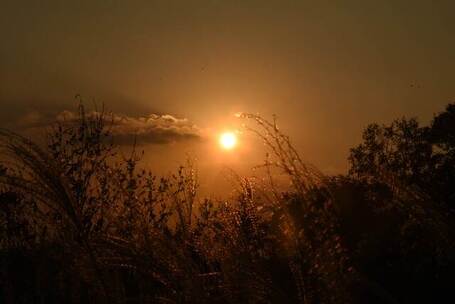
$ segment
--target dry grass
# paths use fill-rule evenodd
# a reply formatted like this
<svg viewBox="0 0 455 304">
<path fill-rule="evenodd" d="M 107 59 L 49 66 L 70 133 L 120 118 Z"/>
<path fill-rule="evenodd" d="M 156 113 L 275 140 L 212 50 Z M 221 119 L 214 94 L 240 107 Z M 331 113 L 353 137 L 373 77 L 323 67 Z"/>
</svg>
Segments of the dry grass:
<svg viewBox="0 0 455 304">
<path fill-rule="evenodd" d="M 349 257 L 340 227 L 333 180 L 302 159 L 287 136 L 280 132 L 275 120 L 270 122 L 256 115 L 242 113 L 241 117 L 254 124 L 247 129 L 264 141 L 269 151 L 262 167 L 266 173 L 266 188 L 247 178 L 238 178 L 240 191 L 237 197 L 229 201 L 216 201 L 198 198 L 197 170 L 190 160 L 169 177 L 157 177 L 149 171 L 140 168 L 140 156 L 135 151 L 127 157 L 121 155 L 109 139 L 109 114 L 87 115 L 82 104 L 79 109 L 80 119 L 77 125 L 56 124 L 49 135 L 48 148 L 43 148 L 21 136 L 6 130 L 0 130 L 0 141 L 4 170 L 0 176 L 3 192 L 18 193 L 22 204 L 33 204 L 34 208 L 27 216 L 39 222 L 32 234 L 42 236 L 33 244 L 34 248 L 48 248 L 54 262 L 79 283 L 65 283 L 79 297 L 63 300 L 77 302 L 84 295 L 96 302 L 147 303 L 351 303 L 351 281 L 360 277 Z M 273 173 L 277 168 L 290 179 L 292 187 L 285 190 L 277 188 Z M 9 251 L 6 242 L 1 250 Z"/>
</svg>

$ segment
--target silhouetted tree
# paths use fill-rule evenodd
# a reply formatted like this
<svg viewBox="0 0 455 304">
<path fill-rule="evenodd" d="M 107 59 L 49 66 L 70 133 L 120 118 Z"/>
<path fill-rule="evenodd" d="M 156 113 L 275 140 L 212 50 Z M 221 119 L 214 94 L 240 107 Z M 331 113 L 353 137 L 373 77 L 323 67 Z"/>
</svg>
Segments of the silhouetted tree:
<svg viewBox="0 0 455 304">
<path fill-rule="evenodd" d="M 455 179 L 455 104 L 449 104 L 444 112 L 437 114 L 429 126 L 421 127 L 415 118 L 410 119 L 402 118 L 394 121 L 389 125 L 370 124 L 363 133 L 363 142 L 358 146 L 352 149 L 349 158 L 351 167 L 349 172 L 351 176 L 367 180 L 383 181 L 393 187 L 405 186 L 413 188 L 430 196 L 433 200 L 446 206 L 451 209 L 455 208 L 455 189 L 454 185 Z"/>
<path fill-rule="evenodd" d="M 433 195 L 438 200 L 447 203 L 449 207 L 452 211 L 455 210 L 455 104 L 449 104 L 444 112 L 438 114 L 433 120 L 429 128 L 428 135 L 428 140 L 434 145 L 434 153 L 433 157 L 434 171 L 432 178 L 433 188 Z"/>
<path fill-rule="evenodd" d="M 429 301 L 442 298 L 449 295 L 447 282 L 454 265 L 455 250 L 453 222 L 454 198 L 454 173 L 455 165 L 453 155 L 455 129 L 454 124 L 454 105 L 448 105 L 445 112 L 436 115 L 429 126 L 419 126 L 416 119 L 398 119 L 387 125 L 370 124 L 364 131 L 362 144 L 351 150 L 349 160 L 351 165 L 349 176 L 354 182 L 345 183 L 340 189 L 345 192 L 354 185 L 356 196 L 363 193 L 360 201 L 379 214 L 378 220 L 387 223 L 374 227 L 374 231 L 364 231 L 369 236 L 361 243 L 368 244 L 375 238 L 372 233 L 392 232 L 387 237 L 388 244 L 383 247 L 377 247 L 374 251 L 378 257 L 374 263 L 367 267 L 367 263 L 361 267 L 386 286 L 402 301 L 407 302 Z M 393 274 L 387 274 L 388 267 Z M 420 292 L 414 292 L 418 285 Z M 357 261 L 364 260 L 358 256 Z"/>
<path fill-rule="evenodd" d="M 363 143 L 352 150 L 350 175 L 329 177 L 302 159 L 287 136 L 279 130 L 275 120 L 270 122 L 257 115 L 241 114 L 255 124 L 248 128 L 263 141 L 268 150 L 264 164 L 256 168 L 263 168 L 266 175 L 246 178 L 233 174 L 238 186 L 237 193 L 227 200 L 199 199 L 197 173 L 192 160 L 181 166 L 174 173 L 160 178 L 140 165 L 140 156 L 135 149 L 127 157 L 112 143 L 109 131 L 109 114 L 95 112 L 87 113 L 81 104 L 77 121 L 56 123 L 48 134 L 47 146 L 42 147 L 15 133 L 0 128 L 0 301 L 7 303 L 70 303 L 91 302 L 130 303 L 401 303 L 440 302 L 451 295 L 451 277 L 455 263 L 453 231 L 447 207 L 453 203 L 454 129 L 455 106 L 450 105 L 434 118 L 430 126 L 421 128 L 416 119 L 398 119 L 388 126 L 371 125 L 365 130 Z"/>
</svg>

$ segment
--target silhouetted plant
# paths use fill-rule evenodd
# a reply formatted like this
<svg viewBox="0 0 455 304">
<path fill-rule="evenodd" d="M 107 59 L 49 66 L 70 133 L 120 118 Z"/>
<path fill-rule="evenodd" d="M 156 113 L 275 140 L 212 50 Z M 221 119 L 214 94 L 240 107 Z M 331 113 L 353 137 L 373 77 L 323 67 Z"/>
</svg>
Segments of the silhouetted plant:
<svg viewBox="0 0 455 304">
<path fill-rule="evenodd" d="M 299 154 L 291 143 L 290 139 L 279 130 L 275 117 L 272 123 L 257 115 L 251 114 L 240 114 L 241 117 L 253 120 L 260 129 L 251 128 L 247 126 L 247 130 L 251 131 L 262 139 L 269 151 L 266 156 L 266 160 L 263 166 L 266 170 L 268 177 L 269 185 L 278 203 L 274 204 L 275 208 L 274 212 L 279 216 L 282 236 L 287 242 L 286 247 L 290 256 L 290 266 L 295 276 L 301 302 L 306 303 L 344 302 L 349 301 L 349 294 L 347 288 L 353 268 L 349 265 L 347 256 L 338 231 L 338 225 L 334 205 L 334 198 L 328 183 L 328 178 L 316 168 L 310 164 L 302 160 Z M 289 178 L 292 186 L 289 190 L 278 193 L 280 189 L 275 189 L 274 177 L 270 175 L 273 167 L 278 168 Z"/>
<path fill-rule="evenodd" d="M 404 267 L 403 272 L 414 278 L 428 277 L 425 284 L 431 284 L 439 277 L 444 276 L 454 256 L 453 218 L 451 209 L 453 209 L 453 187 L 455 163 L 451 151 L 451 140 L 455 131 L 448 126 L 454 125 L 453 105 L 449 105 L 446 110 L 435 117 L 429 127 L 420 127 L 416 119 L 405 119 L 395 120 L 390 126 L 369 125 L 364 132 L 362 144 L 352 150 L 349 159 L 351 164 L 350 176 L 361 183 L 368 189 L 374 189 L 375 185 L 379 185 L 385 190 L 374 196 L 384 196 L 381 205 L 371 206 L 382 213 L 386 212 L 395 214 L 397 227 L 394 242 L 395 268 Z"/>
<path fill-rule="evenodd" d="M 49 278 L 34 284 L 36 298 L 50 302 L 189 303 L 363 303 L 362 298 L 356 300 L 353 295 L 359 288 L 373 293 L 384 302 L 396 303 L 397 299 L 407 302 L 406 298 L 394 289 L 392 274 L 381 276 L 389 264 L 405 279 L 408 273 L 419 275 L 447 275 L 442 265 L 454 265 L 450 217 L 438 203 L 450 204 L 450 188 L 453 166 L 453 146 L 450 127 L 453 122 L 452 106 L 436 117 L 429 128 L 419 127 L 416 120 L 399 120 L 388 126 L 371 125 L 365 132 L 363 144 L 352 150 L 350 176 L 329 177 L 302 159 L 288 137 L 279 130 L 275 119 L 271 122 L 257 115 L 240 114 L 256 125 L 246 127 L 262 140 L 268 149 L 264 163 L 255 169 L 264 169 L 264 178 L 234 176 L 239 191 L 228 200 L 203 199 L 198 196 L 198 182 L 195 162 L 190 159 L 169 176 L 159 177 L 141 164 L 141 155 L 135 146 L 127 156 L 115 146 L 110 133 L 113 118 L 104 112 L 87 112 L 81 103 L 77 119 L 62 120 L 53 125 L 48 134 L 48 145 L 44 148 L 24 137 L 6 130 L 0 130 L 1 159 L 0 176 L 0 249 L 4 257 L 0 275 L 13 277 L 14 253 L 22 251 L 21 260 L 31 261 L 29 271 Z M 0 288 L 8 301 L 19 298 L 15 282 Z M 440 197 L 432 186 L 431 179 L 440 178 L 437 189 L 446 189 Z M 43 282 L 54 282 L 56 292 L 44 291 Z M 283 187 L 279 180 L 286 177 L 290 186 Z M 41 265 L 35 261 L 35 256 L 40 257 Z M 70 296 L 63 290 L 73 290 Z"/>
</svg>

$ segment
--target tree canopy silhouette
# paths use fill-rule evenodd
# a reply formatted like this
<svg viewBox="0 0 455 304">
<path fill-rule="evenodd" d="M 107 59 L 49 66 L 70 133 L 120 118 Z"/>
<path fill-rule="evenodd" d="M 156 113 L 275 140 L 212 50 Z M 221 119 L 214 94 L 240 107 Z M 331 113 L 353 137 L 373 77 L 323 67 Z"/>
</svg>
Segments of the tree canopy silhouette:
<svg viewBox="0 0 455 304">
<path fill-rule="evenodd" d="M 349 158 L 351 167 L 349 172 L 351 176 L 368 180 L 384 181 L 392 185 L 404 184 L 408 187 L 413 187 L 427 194 L 434 200 L 454 211 L 455 206 L 455 104 L 449 104 L 444 111 L 435 116 L 429 126 L 420 126 L 416 118 L 409 119 L 403 118 L 395 120 L 389 125 L 370 124 L 363 133 L 363 142 L 358 146 L 352 149 Z"/>
</svg>

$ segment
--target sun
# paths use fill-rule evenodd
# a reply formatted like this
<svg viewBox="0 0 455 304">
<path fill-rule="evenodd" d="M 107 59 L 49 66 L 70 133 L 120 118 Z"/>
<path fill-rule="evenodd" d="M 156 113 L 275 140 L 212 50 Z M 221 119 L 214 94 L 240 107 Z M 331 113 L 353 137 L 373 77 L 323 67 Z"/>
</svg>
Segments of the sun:
<svg viewBox="0 0 455 304">
<path fill-rule="evenodd" d="M 223 132 L 219 137 L 219 142 L 222 148 L 229 150 L 233 149 L 236 146 L 237 142 L 237 136 L 232 132 Z"/>
</svg>

